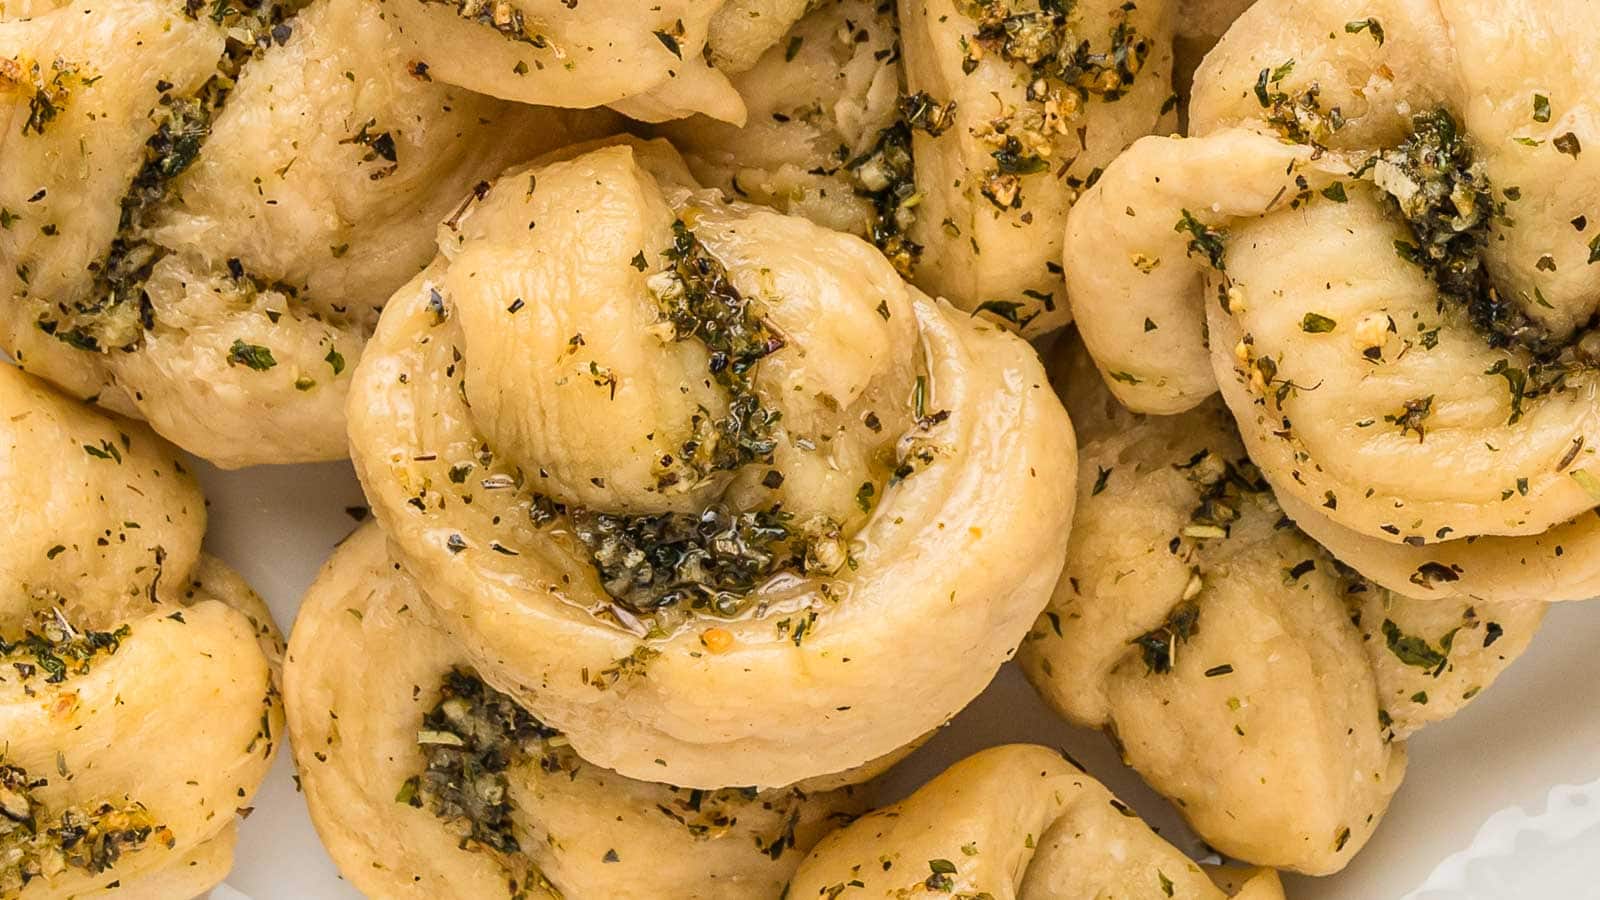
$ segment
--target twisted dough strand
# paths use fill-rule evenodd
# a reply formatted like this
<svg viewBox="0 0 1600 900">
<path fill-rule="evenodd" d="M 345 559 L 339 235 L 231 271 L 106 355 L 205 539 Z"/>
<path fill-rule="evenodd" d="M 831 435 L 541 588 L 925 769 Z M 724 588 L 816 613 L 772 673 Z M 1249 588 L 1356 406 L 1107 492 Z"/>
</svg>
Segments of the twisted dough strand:
<svg viewBox="0 0 1600 900">
<path fill-rule="evenodd" d="M 1136 409 L 1169 413 L 1191 408 L 1219 386 L 1247 446 L 1291 514 L 1346 561 L 1395 592 L 1421 599 L 1465 594 L 1488 600 L 1586 598 L 1596 589 L 1588 548 L 1600 531 L 1591 513 L 1600 496 L 1592 465 L 1597 417 L 1591 228 L 1585 211 L 1600 182 L 1592 155 L 1581 152 L 1590 119 L 1589 48 L 1568 25 L 1594 15 L 1587 5 L 1498 6 L 1401 2 L 1317 4 L 1287 1 L 1260 4 L 1244 15 L 1210 57 L 1197 78 L 1189 139 L 1145 139 L 1120 158 L 1070 218 L 1067 257 L 1069 287 L 1086 341 L 1117 395 Z M 1519 38 L 1505 38 L 1507 21 L 1519 22 Z"/>
<path fill-rule="evenodd" d="M 627 779 L 579 759 L 554 731 L 540 728 L 541 738 L 514 748 L 499 773 L 458 775 L 470 790 L 493 782 L 505 807 L 498 832 L 514 842 L 472 828 L 473 816 L 485 807 L 447 808 L 418 781 L 439 758 L 434 742 L 485 738 L 477 729 L 450 724 L 448 686 L 476 681 L 461 650 L 429 620 L 427 600 L 390 558 L 381 531 L 370 524 L 342 543 L 306 596 L 289 651 L 285 694 L 301 781 L 319 834 L 345 876 L 369 895 L 414 898 L 481 898 L 526 890 L 526 896 L 646 898 L 668 896 L 761 900 L 776 897 L 806 851 L 829 826 L 859 810 L 858 789 L 811 792 L 797 789 L 698 791 Z M 430 722 L 454 731 L 429 734 Z"/>
<path fill-rule="evenodd" d="M 282 738 L 282 710 L 274 680 L 282 643 L 262 602 L 225 565 L 199 554 L 205 502 L 172 451 L 142 425 L 99 416 L 7 365 L 0 376 L 0 493 L 10 514 L 0 529 L 0 663 L 0 735 L 0 798 L 7 812 L 0 829 L 0 897 L 91 896 L 117 881 L 137 897 L 203 891 L 220 881 L 231 864 L 236 822 L 229 811 L 247 806 Z"/>
<path fill-rule="evenodd" d="M 485 677 L 569 735 L 580 755 L 627 775 L 694 786 L 781 785 L 866 764 L 917 739 L 978 693 L 1033 618 L 1060 561 L 1070 509 L 1071 428 L 1026 346 L 997 328 L 967 321 L 909 288 L 868 244 L 699 190 L 663 145 L 617 144 L 505 176 L 444 231 L 442 259 L 390 303 L 351 400 L 352 440 L 358 472 L 398 554 Z M 728 380 L 729 351 L 714 349 L 726 330 L 765 335 L 744 388 Z M 746 447 L 707 467 L 697 447 Z M 664 312 L 679 302 L 711 305 L 686 318 Z M 695 323 L 724 303 L 740 315 Z"/>
<path fill-rule="evenodd" d="M 900 803 L 882 808 L 829 835 L 807 858 L 789 885 L 788 898 L 839 896 L 890 897 L 946 892 L 961 896 L 1067 898 L 1110 896 L 1267 900 L 1284 896 L 1276 874 L 1268 870 L 1228 871 L 1197 865 L 1155 834 L 1105 788 L 1059 754 L 1039 746 L 1011 745 L 987 749 L 954 765 Z"/>
<path fill-rule="evenodd" d="M 1359 851 L 1380 821 L 1405 772 L 1405 738 L 1429 723 L 1449 717 L 1478 695 L 1527 647 L 1544 614 L 1545 603 L 1482 602 L 1464 596 L 1411 600 L 1379 588 L 1340 564 L 1287 520 L 1263 478 L 1246 456 L 1227 409 L 1214 399 L 1181 416 L 1134 415 L 1111 396 L 1080 346 L 1068 342 L 1051 368 L 1083 438 L 1079 499 L 1066 568 L 1050 603 L 1018 655 L 1024 670 L 1049 704 L 1076 723 L 1105 729 L 1117 741 L 1126 761 L 1175 804 L 1206 841 L 1233 858 L 1316 874 L 1338 871 Z"/>
</svg>

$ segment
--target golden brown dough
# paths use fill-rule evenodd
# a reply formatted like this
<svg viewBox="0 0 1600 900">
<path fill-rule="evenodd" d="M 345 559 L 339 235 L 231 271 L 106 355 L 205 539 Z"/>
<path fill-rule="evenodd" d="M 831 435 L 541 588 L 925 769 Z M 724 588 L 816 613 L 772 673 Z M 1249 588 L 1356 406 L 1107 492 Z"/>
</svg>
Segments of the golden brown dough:
<svg viewBox="0 0 1600 900">
<path fill-rule="evenodd" d="M 0 496 L 8 513 L 0 529 L 0 848 L 0 897 L 9 899 L 109 896 L 193 897 L 220 882 L 230 866 L 236 837 L 233 810 L 247 807 L 281 740 L 284 719 L 274 678 L 282 643 L 264 605 L 233 572 L 199 552 L 205 517 L 203 497 L 170 448 L 141 424 L 100 416 L 10 366 L 0 366 Z"/>
<path fill-rule="evenodd" d="M 1173 3 L 1160 1 L 1130 4 L 1113 0 L 1092 0 L 1050 7 L 1067 10 L 1064 16 L 1023 0 L 900 0 L 908 91 L 929 96 L 933 104 L 954 104 L 953 121 L 944 129 L 917 128 L 912 131 L 920 202 L 910 236 L 925 248 L 916 279 L 920 287 L 969 311 L 986 311 L 1031 336 L 1056 330 L 1071 318 L 1061 279 L 1060 238 L 1068 210 L 1109 161 L 1135 139 L 1156 130 L 1172 109 Z"/>
<path fill-rule="evenodd" d="M 697 117 L 659 129 L 685 152 L 698 178 L 725 191 L 869 239 L 916 285 L 970 313 L 982 313 L 1031 337 L 1051 332 L 1068 321 L 1060 268 L 1060 235 L 1068 208 L 1105 165 L 1132 141 L 1171 120 L 1172 0 L 1140 3 L 1083 2 L 1056 8 L 1026 0 L 902 0 L 825 0 L 812 9 L 750 69 L 731 78 L 751 113 L 743 128 Z"/>
<path fill-rule="evenodd" d="M 727 78 L 749 68 L 805 11 L 805 0 L 661 0 L 644 5 L 632 0 L 397 0 L 388 4 L 402 42 L 434 78 L 486 94 L 526 103 L 578 108 L 608 105 L 636 120 L 656 122 L 702 113 L 719 120 L 742 125 L 746 108 Z"/>
<path fill-rule="evenodd" d="M 1110 395 L 1078 341 L 1067 339 L 1051 369 L 1082 437 L 1077 509 L 1066 568 L 1050 603 L 1018 655 L 1024 670 L 1048 703 L 1072 721 L 1113 734 L 1129 764 L 1174 804 L 1207 842 L 1232 858 L 1319 875 L 1339 870 L 1358 852 L 1377 827 L 1405 771 L 1404 739 L 1427 723 L 1449 717 L 1488 686 L 1527 647 L 1544 614 L 1545 603 L 1489 603 L 1461 597 L 1414 600 L 1392 594 L 1345 568 L 1286 519 L 1260 472 L 1247 458 L 1227 409 L 1216 399 L 1178 416 L 1132 414 Z"/>
</svg>

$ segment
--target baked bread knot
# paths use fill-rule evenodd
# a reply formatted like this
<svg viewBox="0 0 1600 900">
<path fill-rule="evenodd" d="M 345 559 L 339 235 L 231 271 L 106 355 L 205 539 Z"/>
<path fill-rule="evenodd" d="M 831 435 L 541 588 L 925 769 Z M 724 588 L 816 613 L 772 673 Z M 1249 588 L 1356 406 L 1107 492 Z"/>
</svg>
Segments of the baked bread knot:
<svg viewBox="0 0 1600 900">
<path fill-rule="evenodd" d="M 432 82 L 396 40 L 379 4 L 362 1 L 188 3 L 145 0 L 79 0 L 0 12 L 0 295 L 0 343 L 27 370 L 121 414 L 142 418 L 183 448 L 224 466 L 310 461 L 345 457 L 344 404 L 351 374 L 384 300 L 431 259 L 433 229 L 471 185 L 575 138 L 601 135 L 608 118 L 520 108 Z"/>
<path fill-rule="evenodd" d="M 1070 292 L 1085 341 L 1118 398 L 1140 411 L 1174 413 L 1193 407 L 1220 388 L 1250 453 L 1299 527 L 1378 583 L 1406 597 L 1569 600 L 1597 594 L 1600 409 L 1597 391 L 1600 223 L 1591 222 L 1600 188 L 1600 134 L 1594 130 L 1597 85 L 1591 40 L 1600 10 L 1579 2 L 1320 3 L 1270 0 L 1245 13 L 1200 68 L 1190 111 L 1192 137 L 1143 139 L 1115 163 L 1069 218 L 1066 259 Z"/>
<path fill-rule="evenodd" d="M 201 895 L 226 877 L 237 837 L 234 811 L 248 807 L 282 740 L 283 714 L 275 679 L 282 643 L 263 603 L 236 574 L 199 551 L 205 518 L 204 499 L 172 450 L 143 425 L 97 414 L 8 365 L 0 367 L 0 488 L 7 514 L 0 530 L 0 763 L 0 898 L 105 897 L 171 898 Z"/>
<path fill-rule="evenodd" d="M 860 240 L 699 188 L 665 143 L 606 145 L 507 175 L 479 193 L 440 232 L 440 259 L 390 302 L 350 398 L 351 438 L 358 474 L 397 554 L 485 678 L 566 734 L 584 758 L 627 775 L 694 787 L 779 786 L 856 767 L 894 752 L 938 726 L 980 692 L 1037 615 L 1061 566 L 1072 505 L 1075 452 L 1070 424 L 1029 347 L 1003 330 L 953 311 L 906 285 L 877 251 Z"/>
<path fill-rule="evenodd" d="M 285 667 L 287 714 L 301 782 L 317 830 L 344 877 L 367 895 L 395 898 L 608 897 L 635 900 L 667 896 L 741 900 L 775 899 L 806 852 L 828 830 L 861 810 L 860 789 L 697 790 L 632 780 L 579 759 L 564 735 L 482 680 L 450 638 L 429 620 L 429 605 L 415 584 L 389 557 L 381 531 L 371 524 L 344 541 L 303 600 Z"/>
<path fill-rule="evenodd" d="M 1405 739 L 1423 726 L 1449 717 L 1481 693 L 1525 650 L 1543 618 L 1546 603 L 1487 602 L 1461 596 L 1414 601 L 1367 581 L 1308 538 L 1285 517 L 1260 470 L 1248 459 L 1226 406 L 1214 398 L 1176 417 L 1133 414 L 1112 397 L 1078 341 L 1067 340 L 1050 368 L 1081 437 L 1079 493 L 1066 568 L 1052 598 L 1018 655 L 1024 671 L 1048 703 L 1075 724 L 1104 729 L 1116 742 L 1125 760 L 1174 804 L 1204 840 L 1230 858 L 1312 874 L 1337 872 L 1358 853 L 1378 826 L 1405 772 Z"/>
<path fill-rule="evenodd" d="M 1072 202 L 1130 142 L 1174 120 L 1171 81 L 1173 49 L 1172 2 L 1064 4 L 1031 0 L 904 0 L 898 4 L 860 0 L 818 2 L 748 70 L 731 78 L 751 114 L 742 128 L 695 117 L 659 129 L 684 152 L 694 173 L 707 185 L 871 240 L 918 288 L 1031 338 L 1055 331 L 1069 320 L 1060 263 L 1062 230 Z"/>
<path fill-rule="evenodd" d="M 922 251 L 906 235 L 917 201 L 909 132 L 902 117 L 903 82 L 900 34 L 893 4 L 875 0 L 825 0 L 814 7 L 749 69 L 730 78 L 749 112 L 742 127 L 700 115 L 660 125 L 652 133 L 667 138 L 681 153 L 698 181 L 727 195 L 809 219 L 827 228 L 872 240 L 908 279 Z"/>
<path fill-rule="evenodd" d="M 968 310 L 994 316 L 1030 337 L 1056 330 L 1071 319 L 1062 289 L 1060 237 L 1068 210 L 1116 155 L 1138 138 L 1158 130 L 1176 106 L 1171 84 L 1175 4 L 1163 1 L 1136 3 L 1096 0 L 1067 4 L 1029 0 L 900 0 L 908 92 L 944 114 L 911 122 L 920 198 L 910 235 L 924 249 L 917 276 L 919 286 Z"/>
<path fill-rule="evenodd" d="M 1073 762 L 1046 748 L 1028 744 L 990 748 L 953 765 L 900 803 L 880 809 L 829 835 L 803 862 L 785 897 L 810 899 L 838 894 L 887 898 L 948 894 L 960 897 L 1181 897 L 1205 900 L 1280 900 L 1285 895 L 1275 871 L 1232 868 L 1196 864 L 1151 830 L 1137 815 Z"/>
</svg>

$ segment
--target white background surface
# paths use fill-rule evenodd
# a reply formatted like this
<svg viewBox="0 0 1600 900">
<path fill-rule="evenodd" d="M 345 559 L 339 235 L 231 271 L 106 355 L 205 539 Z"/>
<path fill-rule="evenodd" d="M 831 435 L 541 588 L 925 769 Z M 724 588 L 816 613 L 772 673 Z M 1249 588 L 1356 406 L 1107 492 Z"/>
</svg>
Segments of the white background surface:
<svg viewBox="0 0 1600 900">
<path fill-rule="evenodd" d="M 1343 874 L 1325 879 L 1287 878 L 1290 900 L 1523 900 L 1600 898 L 1600 709 L 1595 698 L 1600 681 L 1600 603 L 1557 606 L 1524 658 L 1457 718 L 1431 728 L 1412 740 L 1408 775 L 1374 839 Z M 212 508 L 208 548 L 238 568 L 267 600 L 286 634 L 300 596 L 336 543 L 357 525 L 345 509 L 365 505 L 358 486 L 346 464 L 266 468 L 224 473 L 196 462 Z M 902 794 L 955 760 L 987 745 L 1026 740 L 1065 748 L 1170 838 L 1195 854 L 1205 852 L 1182 828 L 1172 811 L 1123 767 L 1102 735 L 1067 726 L 1046 709 L 1014 668 L 1007 666 L 984 696 L 891 775 L 888 790 Z M 253 900 L 342 900 L 361 896 L 343 881 L 319 844 L 293 783 L 287 748 L 254 802 L 255 811 L 243 825 L 236 867 L 227 884 Z M 219 889 L 216 900 L 238 895 Z"/>
</svg>

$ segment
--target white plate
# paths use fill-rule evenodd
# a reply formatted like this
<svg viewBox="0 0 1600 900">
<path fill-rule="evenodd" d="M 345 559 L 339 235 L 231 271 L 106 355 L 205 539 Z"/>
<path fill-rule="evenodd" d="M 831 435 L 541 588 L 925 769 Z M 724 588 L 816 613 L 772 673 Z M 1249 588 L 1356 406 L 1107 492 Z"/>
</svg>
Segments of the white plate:
<svg viewBox="0 0 1600 900">
<path fill-rule="evenodd" d="M 1600 683 L 1600 603 L 1557 606 L 1526 655 L 1497 684 L 1455 719 L 1431 728 L 1412 741 L 1408 776 L 1377 835 L 1344 873 L 1327 879 L 1289 878 L 1291 900 L 1406 898 L 1410 900 L 1521 900 L 1525 898 L 1600 898 L 1592 863 L 1600 857 L 1600 716 L 1594 690 Z M 291 627 L 299 598 L 337 542 L 356 526 L 348 509 L 364 510 L 364 501 L 348 465 L 297 466 L 226 472 L 195 463 L 211 503 L 210 550 L 238 568 L 267 600 L 285 631 Z M 954 761 L 986 745 L 1030 740 L 1067 749 L 1168 836 L 1197 855 L 1204 853 L 1167 806 L 1123 767 L 1102 735 L 1066 726 L 1042 706 L 1016 669 L 1008 665 L 984 695 L 893 774 L 888 789 L 901 794 Z M 243 825 L 236 866 L 219 900 L 344 900 L 361 896 L 342 880 L 317 840 L 294 786 L 288 752 L 283 753 L 255 801 L 255 811 Z"/>
</svg>

